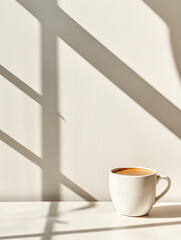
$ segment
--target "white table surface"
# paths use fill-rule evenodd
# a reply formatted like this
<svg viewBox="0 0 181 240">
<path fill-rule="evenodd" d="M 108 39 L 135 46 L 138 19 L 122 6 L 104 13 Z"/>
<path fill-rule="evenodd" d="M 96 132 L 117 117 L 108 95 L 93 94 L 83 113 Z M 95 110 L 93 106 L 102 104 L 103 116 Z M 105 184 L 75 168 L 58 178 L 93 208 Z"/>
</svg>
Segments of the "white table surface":
<svg viewBox="0 0 181 240">
<path fill-rule="evenodd" d="M 114 240 L 118 239 L 125 240 L 123 239 L 145 240 L 162 239 L 166 240 L 181 239 L 181 203 L 157 203 L 153 208 L 149 215 L 142 217 L 129 217 L 123 216 L 116 212 L 111 202 L 29 202 L 9 202 L 5 203 L 0 203 L 0 239 L 7 239 L 46 240 L 54 240 L 59 239 L 68 240 L 79 240 L 114 239 Z"/>
</svg>

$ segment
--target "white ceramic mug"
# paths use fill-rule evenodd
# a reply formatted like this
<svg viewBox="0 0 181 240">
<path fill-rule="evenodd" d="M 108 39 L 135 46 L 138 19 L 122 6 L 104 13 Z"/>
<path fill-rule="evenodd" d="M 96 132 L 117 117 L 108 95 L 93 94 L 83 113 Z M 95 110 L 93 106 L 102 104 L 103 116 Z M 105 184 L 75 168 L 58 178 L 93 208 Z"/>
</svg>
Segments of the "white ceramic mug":
<svg viewBox="0 0 181 240">
<path fill-rule="evenodd" d="M 110 193 L 114 207 L 118 210 L 121 214 L 129 216 L 142 216 L 148 214 L 154 204 L 167 193 L 171 185 L 171 182 L 169 178 L 170 177 L 158 175 L 156 171 L 148 168 L 131 166 L 127 166 L 125 167 L 112 169 L 109 173 L 109 185 Z M 144 170 L 152 172 L 150 174 L 134 176 L 135 175 L 125 175 L 114 173 L 123 169 L 131 169 L 135 168 Z M 166 188 L 160 195 L 156 196 L 156 184 L 162 179 L 167 180 L 168 184 Z"/>
</svg>

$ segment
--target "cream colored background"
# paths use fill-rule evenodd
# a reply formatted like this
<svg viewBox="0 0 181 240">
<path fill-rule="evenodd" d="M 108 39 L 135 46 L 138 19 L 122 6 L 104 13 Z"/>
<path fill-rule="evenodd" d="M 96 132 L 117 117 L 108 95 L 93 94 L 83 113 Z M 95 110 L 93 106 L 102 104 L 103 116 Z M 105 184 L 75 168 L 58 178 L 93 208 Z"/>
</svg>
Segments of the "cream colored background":
<svg viewBox="0 0 181 240">
<path fill-rule="evenodd" d="M 59 1 L 45 0 L 0 0 L 0 9 L 0 130 L 0 197 L 0 201 L 31 200 L 110 200 L 108 185 L 108 169 L 125 165 L 138 165 L 156 169 L 158 173 L 169 175 L 172 181 L 172 187 L 163 200 L 181 201 L 180 183 L 181 179 L 181 111 L 181 95 L 180 76 L 181 68 L 180 25 L 181 7 L 179 1 L 123 0 L 63 0 Z M 160 183 L 160 191 L 165 185 Z"/>
</svg>

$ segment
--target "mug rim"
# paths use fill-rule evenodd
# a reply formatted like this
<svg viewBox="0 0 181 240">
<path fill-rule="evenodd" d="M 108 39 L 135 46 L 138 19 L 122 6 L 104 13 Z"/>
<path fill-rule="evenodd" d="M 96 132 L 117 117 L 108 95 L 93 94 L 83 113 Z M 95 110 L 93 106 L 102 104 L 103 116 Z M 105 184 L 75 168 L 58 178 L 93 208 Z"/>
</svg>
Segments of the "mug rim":
<svg viewBox="0 0 181 240">
<path fill-rule="evenodd" d="M 110 174 L 114 174 L 120 177 L 147 177 L 152 176 L 158 173 L 153 169 L 145 167 L 135 166 L 122 166 L 124 167 L 119 167 L 111 169 L 109 172 Z M 145 170 L 148 170 L 153 172 L 152 174 L 142 175 L 129 175 L 117 174 L 114 172 L 112 171 L 117 171 L 121 169 L 125 169 L 126 168 L 137 168 Z"/>
</svg>

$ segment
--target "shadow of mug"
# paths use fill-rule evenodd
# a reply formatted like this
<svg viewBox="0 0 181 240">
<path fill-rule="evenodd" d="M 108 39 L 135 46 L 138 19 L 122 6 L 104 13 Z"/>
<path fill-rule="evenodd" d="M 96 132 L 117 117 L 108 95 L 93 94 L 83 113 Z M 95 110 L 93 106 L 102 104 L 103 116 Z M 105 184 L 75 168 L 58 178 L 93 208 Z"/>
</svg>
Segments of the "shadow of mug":
<svg viewBox="0 0 181 240">
<path fill-rule="evenodd" d="M 163 206 L 154 206 L 148 215 L 144 216 L 146 218 L 177 218 L 181 217 L 181 205 L 167 205 Z"/>
</svg>

